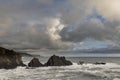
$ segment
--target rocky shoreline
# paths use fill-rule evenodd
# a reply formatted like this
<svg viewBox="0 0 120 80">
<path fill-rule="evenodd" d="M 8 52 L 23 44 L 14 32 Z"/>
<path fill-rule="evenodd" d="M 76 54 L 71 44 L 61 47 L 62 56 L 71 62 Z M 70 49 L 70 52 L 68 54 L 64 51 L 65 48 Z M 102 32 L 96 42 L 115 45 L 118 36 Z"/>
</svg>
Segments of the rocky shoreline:
<svg viewBox="0 0 120 80">
<path fill-rule="evenodd" d="M 0 69 L 13 69 L 19 66 L 34 67 L 39 67 L 54 66 L 67 66 L 72 65 L 72 62 L 65 59 L 65 57 L 61 57 L 54 55 L 50 57 L 48 61 L 44 64 L 41 63 L 38 58 L 34 58 L 27 64 L 29 65 L 25 65 L 22 60 L 21 54 L 18 52 L 16 52 L 12 50 L 7 49 L 0 47 Z"/>
<path fill-rule="evenodd" d="M 25 65 L 22 60 L 22 56 L 20 52 L 16 52 L 12 50 L 7 49 L 0 47 L 0 69 L 13 69 L 19 66 L 26 67 L 28 69 L 36 67 L 40 67 L 55 66 L 68 66 L 72 65 L 72 62 L 65 59 L 67 58 L 63 57 L 65 56 L 61 57 L 54 55 L 50 57 L 46 63 L 42 64 L 39 60 L 38 58 L 34 58 L 27 64 L 29 65 Z M 107 63 L 101 62 L 97 62 L 92 64 L 96 65 L 104 65 Z M 82 65 L 84 64 L 84 61 L 78 61 L 80 62 L 77 64 Z"/>
<path fill-rule="evenodd" d="M 12 50 L 10 50 L 0 47 L 0 69 L 4 68 L 5 69 L 13 69 L 17 67 L 18 66 L 25 66 L 27 65 L 23 64 L 22 59 L 20 53 L 16 52 Z"/>
</svg>

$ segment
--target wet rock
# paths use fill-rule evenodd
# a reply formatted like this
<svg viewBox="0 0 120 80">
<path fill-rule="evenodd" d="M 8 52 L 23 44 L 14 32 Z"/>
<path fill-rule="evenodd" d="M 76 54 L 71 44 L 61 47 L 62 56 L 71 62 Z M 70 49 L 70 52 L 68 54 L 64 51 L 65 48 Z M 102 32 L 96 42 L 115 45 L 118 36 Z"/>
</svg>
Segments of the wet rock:
<svg viewBox="0 0 120 80">
<path fill-rule="evenodd" d="M 28 62 L 28 67 L 42 67 L 43 66 L 42 62 L 41 64 L 38 58 L 33 58 L 30 62 L 29 64 Z"/>
<path fill-rule="evenodd" d="M 97 65 L 105 65 L 107 63 L 101 62 L 97 62 L 93 64 Z"/>
<path fill-rule="evenodd" d="M 72 62 L 69 61 L 64 58 L 66 57 L 61 57 L 54 55 L 50 57 L 47 63 L 45 63 L 45 66 L 65 66 L 72 65 Z"/>
<path fill-rule="evenodd" d="M 19 53 L 12 50 L 10 50 L 0 47 L 0 70 L 1 68 L 8 69 L 12 69 L 17 67 L 18 66 L 25 66 L 27 65 L 23 64 L 21 56 Z"/>
<path fill-rule="evenodd" d="M 84 63 L 84 61 L 79 61 L 79 63 L 77 64 L 83 65 Z"/>
</svg>

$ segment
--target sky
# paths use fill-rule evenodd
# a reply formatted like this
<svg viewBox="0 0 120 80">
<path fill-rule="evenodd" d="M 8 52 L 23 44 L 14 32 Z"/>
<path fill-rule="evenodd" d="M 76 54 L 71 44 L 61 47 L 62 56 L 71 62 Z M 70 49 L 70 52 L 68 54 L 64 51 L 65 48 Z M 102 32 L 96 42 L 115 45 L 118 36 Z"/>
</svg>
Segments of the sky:
<svg viewBox="0 0 120 80">
<path fill-rule="evenodd" d="M 72 50 L 81 49 L 85 49 L 102 48 L 106 48 L 115 47 L 120 48 L 119 43 L 120 45 L 120 0 L 0 0 L 0 46 L 7 48 L 14 49 L 44 49 L 61 50 L 74 49 Z"/>
</svg>

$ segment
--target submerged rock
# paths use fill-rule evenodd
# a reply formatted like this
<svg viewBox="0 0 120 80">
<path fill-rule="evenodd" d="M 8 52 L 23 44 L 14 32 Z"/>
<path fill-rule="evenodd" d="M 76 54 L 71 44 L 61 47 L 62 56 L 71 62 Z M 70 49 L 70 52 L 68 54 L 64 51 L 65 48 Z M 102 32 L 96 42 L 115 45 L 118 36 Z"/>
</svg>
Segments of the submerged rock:
<svg viewBox="0 0 120 80">
<path fill-rule="evenodd" d="M 83 65 L 84 63 L 84 61 L 79 61 L 79 63 L 77 64 Z"/>
<path fill-rule="evenodd" d="M 29 64 L 28 62 L 28 67 L 39 67 L 43 66 L 42 62 L 41 64 L 38 58 L 33 58 L 30 62 Z"/>
<path fill-rule="evenodd" d="M 23 64 L 21 56 L 19 53 L 12 50 L 10 50 L 0 47 L 0 70 L 1 68 L 8 69 L 12 69 L 17 67 L 18 66 L 25 66 L 27 65 Z"/>
<path fill-rule="evenodd" d="M 45 63 L 45 66 L 63 66 L 72 65 L 72 62 L 69 61 L 64 58 L 66 57 L 61 57 L 54 55 L 50 57 L 47 63 Z"/>
<path fill-rule="evenodd" d="M 105 65 L 107 63 L 101 62 L 97 62 L 93 64 L 97 65 Z"/>
</svg>

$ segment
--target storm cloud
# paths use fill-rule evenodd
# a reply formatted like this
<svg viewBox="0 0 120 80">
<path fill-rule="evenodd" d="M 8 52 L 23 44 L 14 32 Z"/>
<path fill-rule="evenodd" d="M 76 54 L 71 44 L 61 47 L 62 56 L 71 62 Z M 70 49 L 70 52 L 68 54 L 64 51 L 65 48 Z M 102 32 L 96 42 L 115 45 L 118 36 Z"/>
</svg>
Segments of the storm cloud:
<svg viewBox="0 0 120 80">
<path fill-rule="evenodd" d="M 69 48 L 71 46 L 75 43 L 80 42 L 85 38 L 89 38 L 101 41 L 109 41 L 117 43 L 119 43 L 120 37 L 120 16 L 119 6 L 120 2 L 119 0 L 113 0 L 115 1 L 109 0 L 100 0 L 102 1 L 96 0 L 0 0 L 0 46 L 1 46 L 14 49 L 63 49 Z"/>
</svg>

